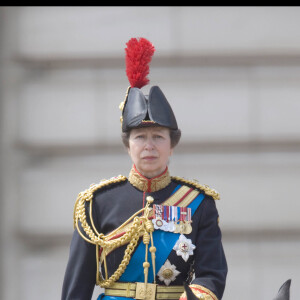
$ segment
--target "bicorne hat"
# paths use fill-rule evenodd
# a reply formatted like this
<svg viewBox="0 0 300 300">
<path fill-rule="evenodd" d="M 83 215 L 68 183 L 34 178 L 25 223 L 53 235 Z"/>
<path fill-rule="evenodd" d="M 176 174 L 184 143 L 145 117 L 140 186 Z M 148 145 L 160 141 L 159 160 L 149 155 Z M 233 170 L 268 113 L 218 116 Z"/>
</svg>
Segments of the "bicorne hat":
<svg viewBox="0 0 300 300">
<path fill-rule="evenodd" d="M 130 85 L 127 91 L 125 99 L 120 105 L 122 112 L 121 120 L 123 133 L 131 129 L 146 126 L 162 126 L 170 129 L 177 130 L 178 128 L 176 119 L 172 109 L 164 94 L 158 86 L 153 86 L 150 88 L 149 95 L 144 95 L 141 88 L 149 83 L 147 76 L 149 73 L 149 65 L 155 50 L 154 45 L 144 38 L 132 38 L 127 43 L 127 48 L 125 48 L 126 56 L 126 72 Z"/>
</svg>

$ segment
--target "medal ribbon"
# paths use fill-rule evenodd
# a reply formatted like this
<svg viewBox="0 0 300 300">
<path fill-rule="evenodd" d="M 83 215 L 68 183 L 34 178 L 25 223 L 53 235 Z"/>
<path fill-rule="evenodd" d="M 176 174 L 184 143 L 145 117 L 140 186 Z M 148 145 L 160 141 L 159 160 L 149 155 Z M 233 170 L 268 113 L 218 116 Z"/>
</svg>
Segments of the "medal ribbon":
<svg viewBox="0 0 300 300">
<path fill-rule="evenodd" d="M 154 204 L 153 207 L 154 219 L 162 219 L 168 222 L 173 221 L 177 224 L 179 214 L 179 221 L 185 221 L 190 222 L 191 220 L 191 208 L 189 207 L 166 206 L 165 206 Z M 162 211 L 163 213 L 163 219 L 162 216 Z"/>
</svg>

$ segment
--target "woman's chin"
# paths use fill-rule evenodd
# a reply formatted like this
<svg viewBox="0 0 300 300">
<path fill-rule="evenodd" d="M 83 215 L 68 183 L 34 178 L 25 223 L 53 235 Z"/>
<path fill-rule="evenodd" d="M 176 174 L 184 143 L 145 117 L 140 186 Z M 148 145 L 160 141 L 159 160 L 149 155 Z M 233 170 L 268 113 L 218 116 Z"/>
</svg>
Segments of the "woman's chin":
<svg viewBox="0 0 300 300">
<path fill-rule="evenodd" d="M 148 178 L 152 178 L 157 176 L 163 173 L 165 169 L 166 168 L 158 168 L 160 169 L 154 168 L 150 168 L 150 167 L 148 168 L 144 168 L 141 170 L 140 171 L 141 174 Z"/>
</svg>

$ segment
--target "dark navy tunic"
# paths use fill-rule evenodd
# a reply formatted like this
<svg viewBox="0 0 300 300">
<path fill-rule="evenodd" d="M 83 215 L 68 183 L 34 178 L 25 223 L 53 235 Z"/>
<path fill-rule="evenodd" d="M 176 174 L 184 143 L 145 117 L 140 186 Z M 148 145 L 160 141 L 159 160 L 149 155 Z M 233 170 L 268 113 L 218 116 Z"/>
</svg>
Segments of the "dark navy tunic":
<svg viewBox="0 0 300 300">
<path fill-rule="evenodd" d="M 227 271 L 227 265 L 225 255 L 223 249 L 221 232 L 218 223 L 218 213 L 214 199 L 200 191 L 205 196 L 203 200 L 196 210 L 192 218 L 192 232 L 185 235 L 196 247 L 187 261 L 184 261 L 181 256 L 177 255 L 175 250 L 171 250 L 168 259 L 176 268 L 180 273 L 169 285 L 181 285 L 185 282 L 203 286 L 211 291 L 221 300 L 225 286 Z M 128 179 L 116 184 L 111 184 L 95 192 L 93 199 L 93 220 L 97 231 L 105 234 L 109 233 L 118 227 L 131 216 L 143 207 L 146 196 L 151 195 L 154 199 L 154 204 L 160 204 L 170 197 L 173 192 L 182 182 L 172 178 L 170 183 L 166 186 L 159 190 L 154 192 L 148 191 L 141 191 L 130 183 Z M 62 300 L 73 300 L 77 299 L 84 300 L 90 300 L 96 283 L 96 246 L 85 241 L 75 229 L 70 248 L 69 260 L 66 269 L 62 292 Z M 107 256 L 107 260 L 108 276 L 111 276 L 117 268 L 123 258 L 126 245 L 116 249 Z M 164 282 L 160 281 L 158 276 L 156 276 L 156 283 L 164 286 Z M 137 266 L 136 271 L 143 273 L 143 266 Z M 156 256 L 159 256 L 159 245 L 154 245 L 157 249 Z"/>
</svg>

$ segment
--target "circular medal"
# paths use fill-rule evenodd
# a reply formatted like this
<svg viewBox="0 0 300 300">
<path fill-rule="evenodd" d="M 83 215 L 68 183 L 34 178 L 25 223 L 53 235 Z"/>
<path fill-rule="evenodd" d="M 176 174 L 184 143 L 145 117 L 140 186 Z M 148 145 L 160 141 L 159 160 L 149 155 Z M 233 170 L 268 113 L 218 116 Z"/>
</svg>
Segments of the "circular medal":
<svg viewBox="0 0 300 300">
<path fill-rule="evenodd" d="M 185 228 L 184 234 L 185 233 L 186 234 L 190 234 L 192 231 L 192 225 L 190 223 L 186 223 Z"/>
<path fill-rule="evenodd" d="M 156 219 L 155 224 L 157 227 L 162 227 L 163 225 L 163 221 L 160 219 Z"/>
</svg>

